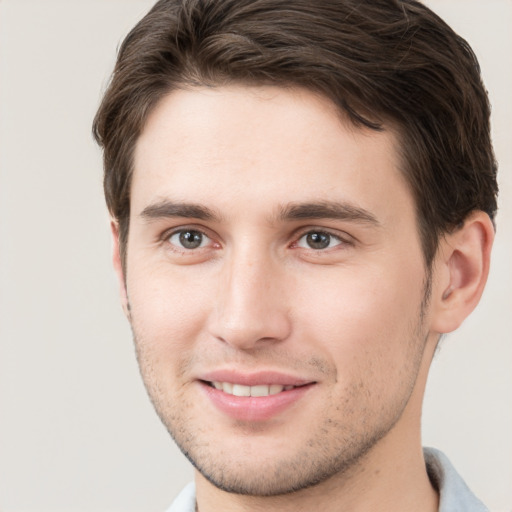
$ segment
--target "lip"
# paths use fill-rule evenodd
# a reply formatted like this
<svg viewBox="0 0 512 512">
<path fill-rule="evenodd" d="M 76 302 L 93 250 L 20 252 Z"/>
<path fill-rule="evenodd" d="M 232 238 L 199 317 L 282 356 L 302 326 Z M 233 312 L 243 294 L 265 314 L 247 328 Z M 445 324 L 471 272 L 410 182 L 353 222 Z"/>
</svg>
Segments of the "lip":
<svg viewBox="0 0 512 512">
<path fill-rule="evenodd" d="M 208 401 L 220 412 L 235 420 L 249 422 L 261 422 L 270 420 L 294 405 L 300 400 L 317 384 L 313 381 L 272 371 L 268 371 L 253 373 L 245 373 L 221 370 L 212 372 L 202 375 L 198 381 L 202 391 L 206 396 Z M 235 383 L 249 386 L 278 384 L 284 386 L 297 386 L 292 389 L 275 394 L 261 397 L 244 397 L 234 396 L 212 387 L 209 383 L 214 381 Z"/>
<path fill-rule="evenodd" d="M 262 371 L 251 373 L 228 370 L 218 370 L 205 373 L 198 377 L 199 380 L 211 382 L 226 382 L 239 384 L 247 386 L 264 385 L 278 384 L 284 386 L 302 386 L 313 382 L 313 381 L 274 371 Z"/>
</svg>

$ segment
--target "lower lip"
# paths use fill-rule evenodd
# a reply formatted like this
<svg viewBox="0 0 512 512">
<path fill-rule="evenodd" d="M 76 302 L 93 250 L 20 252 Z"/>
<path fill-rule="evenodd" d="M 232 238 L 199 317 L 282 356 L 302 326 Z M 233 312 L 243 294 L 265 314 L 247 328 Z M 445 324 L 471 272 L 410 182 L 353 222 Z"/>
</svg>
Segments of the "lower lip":
<svg viewBox="0 0 512 512">
<path fill-rule="evenodd" d="M 211 401 L 220 411 L 236 420 L 252 422 L 257 421 L 266 421 L 276 416 L 293 405 L 298 401 L 312 388 L 314 384 L 310 384 L 298 387 L 272 395 L 261 397 L 241 397 L 228 394 L 201 381 L 201 387 Z"/>
</svg>

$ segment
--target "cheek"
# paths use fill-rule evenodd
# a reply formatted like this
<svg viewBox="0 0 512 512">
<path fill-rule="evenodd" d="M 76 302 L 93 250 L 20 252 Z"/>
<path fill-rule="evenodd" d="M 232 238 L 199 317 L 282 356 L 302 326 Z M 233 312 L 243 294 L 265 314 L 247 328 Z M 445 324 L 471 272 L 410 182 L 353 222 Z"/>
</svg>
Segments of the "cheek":
<svg viewBox="0 0 512 512">
<path fill-rule="evenodd" d="M 164 418 L 168 418 L 172 422 L 178 409 L 174 410 L 178 403 L 186 409 L 193 406 L 186 401 L 191 363 L 196 359 L 197 345 L 206 314 L 203 303 L 205 295 L 200 278 L 183 282 L 183 277 L 154 266 L 152 271 L 147 272 L 140 268 L 128 275 L 128 295 L 131 311 L 131 321 L 140 372 L 157 411 Z"/>
<path fill-rule="evenodd" d="M 179 272 L 172 272 L 169 267 L 163 268 L 155 267 L 151 270 L 142 268 L 128 276 L 128 297 L 130 304 L 132 325 L 140 343 L 153 350 L 165 351 L 171 354 L 182 354 L 184 350 L 192 349 L 206 317 L 211 295 L 205 280 L 190 268 Z M 179 348 L 180 352 L 175 351 Z"/>
<path fill-rule="evenodd" d="M 350 269 L 345 270 L 337 269 L 313 286 L 307 286 L 307 279 L 302 282 L 310 291 L 303 289 L 295 295 L 301 297 L 297 317 L 302 319 L 302 327 L 305 331 L 304 337 L 315 340 L 321 350 L 327 351 L 338 371 L 344 375 L 369 372 L 381 374 L 383 378 L 401 372 L 401 368 L 408 365 L 412 355 L 419 350 L 417 341 L 421 305 L 423 297 L 423 269 L 409 268 L 405 265 L 394 270 Z"/>
</svg>

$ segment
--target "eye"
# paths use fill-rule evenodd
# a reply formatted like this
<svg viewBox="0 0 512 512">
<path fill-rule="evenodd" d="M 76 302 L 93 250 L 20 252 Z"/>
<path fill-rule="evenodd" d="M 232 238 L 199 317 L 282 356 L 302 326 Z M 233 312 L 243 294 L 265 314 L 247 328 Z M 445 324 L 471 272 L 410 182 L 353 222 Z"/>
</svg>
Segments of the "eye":
<svg viewBox="0 0 512 512">
<path fill-rule="evenodd" d="M 301 236 L 297 243 L 298 248 L 299 247 L 316 250 L 320 250 L 332 248 L 339 245 L 344 242 L 338 237 L 330 233 L 322 231 L 311 231 Z"/>
<path fill-rule="evenodd" d="M 168 239 L 169 243 L 181 249 L 191 250 L 201 248 L 206 246 L 211 240 L 205 234 L 200 231 L 191 229 L 182 229 L 171 234 Z"/>
</svg>

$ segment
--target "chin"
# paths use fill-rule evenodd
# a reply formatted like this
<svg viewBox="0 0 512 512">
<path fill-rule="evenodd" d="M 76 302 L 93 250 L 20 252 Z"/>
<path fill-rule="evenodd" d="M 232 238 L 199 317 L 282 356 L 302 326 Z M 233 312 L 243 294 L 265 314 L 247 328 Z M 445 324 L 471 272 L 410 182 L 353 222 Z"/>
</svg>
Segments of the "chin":
<svg viewBox="0 0 512 512">
<path fill-rule="evenodd" d="M 350 478 L 356 472 L 360 462 L 380 439 L 385 436 L 387 429 L 376 432 L 373 436 L 363 435 L 357 440 L 347 438 L 345 443 L 334 446 L 326 446 L 325 442 L 311 439 L 299 442 L 300 449 L 291 451 L 293 442 L 289 442 L 290 451 L 286 453 L 276 447 L 262 447 L 262 439 L 242 440 L 238 449 L 233 446 L 220 446 L 216 442 L 214 450 L 210 449 L 213 443 L 209 442 L 203 443 L 188 437 L 185 443 L 169 429 L 181 450 L 203 477 L 217 488 L 226 492 L 240 495 L 266 497 L 284 495 L 319 485 L 335 477 L 340 481 Z M 280 441 L 281 448 L 290 440 L 286 438 Z M 260 455 L 266 451 L 271 454 L 265 458 Z"/>
</svg>

